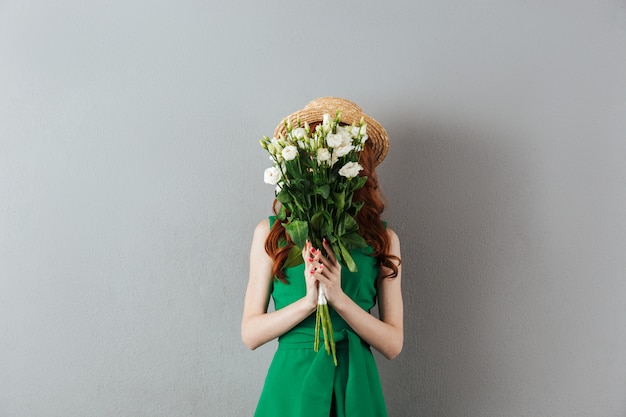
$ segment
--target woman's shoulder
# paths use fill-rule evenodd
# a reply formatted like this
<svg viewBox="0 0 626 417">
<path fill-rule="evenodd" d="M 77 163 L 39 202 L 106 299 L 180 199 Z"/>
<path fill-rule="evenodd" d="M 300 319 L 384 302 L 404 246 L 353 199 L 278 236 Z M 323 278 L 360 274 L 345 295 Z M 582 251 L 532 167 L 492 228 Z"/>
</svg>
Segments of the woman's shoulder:
<svg viewBox="0 0 626 417">
<path fill-rule="evenodd" d="M 253 249 L 257 247 L 259 251 L 264 250 L 265 243 L 269 235 L 270 230 L 269 219 L 264 219 L 257 224 L 254 230 L 252 241 L 252 245 Z"/>
<path fill-rule="evenodd" d="M 386 229 L 386 231 L 391 241 L 399 241 L 399 237 L 398 236 L 395 232 L 394 230 L 387 226 Z"/>
<path fill-rule="evenodd" d="M 388 222 L 384 220 L 381 219 L 383 226 L 387 234 L 390 239 L 390 241 L 398 241 L 398 237 L 396 233 L 390 228 Z"/>
<path fill-rule="evenodd" d="M 270 233 L 269 232 L 271 227 L 270 221 L 271 222 L 270 218 L 265 218 L 262 220 L 256 225 L 255 230 L 255 235 L 258 234 L 266 235 Z"/>
<path fill-rule="evenodd" d="M 387 233 L 389 238 L 389 242 L 390 246 L 389 245 L 390 253 L 392 254 L 399 257 L 400 255 L 400 241 L 398 236 L 393 229 L 387 227 L 386 230 Z"/>
</svg>

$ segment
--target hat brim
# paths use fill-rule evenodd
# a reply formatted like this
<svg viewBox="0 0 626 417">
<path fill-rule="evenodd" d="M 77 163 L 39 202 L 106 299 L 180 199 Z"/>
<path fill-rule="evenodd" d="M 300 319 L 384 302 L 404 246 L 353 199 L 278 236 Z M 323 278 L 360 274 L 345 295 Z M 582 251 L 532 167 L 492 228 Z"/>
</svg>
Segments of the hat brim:
<svg viewBox="0 0 626 417">
<path fill-rule="evenodd" d="M 349 125 L 354 123 L 358 124 L 362 117 L 366 125 L 367 134 L 371 143 L 375 158 L 375 166 L 379 165 L 387 155 L 389 147 L 389 139 L 386 131 L 381 124 L 371 117 L 364 113 L 358 105 L 349 100 L 337 97 L 322 97 L 309 102 L 303 109 L 293 113 L 284 119 L 290 121 L 293 126 L 297 125 L 298 118 L 301 123 L 307 122 L 308 124 L 319 123 L 323 121 L 324 114 L 328 114 L 333 118 L 337 111 L 340 110 L 340 122 Z M 287 128 L 282 121 L 275 129 L 274 137 L 287 136 Z"/>
</svg>

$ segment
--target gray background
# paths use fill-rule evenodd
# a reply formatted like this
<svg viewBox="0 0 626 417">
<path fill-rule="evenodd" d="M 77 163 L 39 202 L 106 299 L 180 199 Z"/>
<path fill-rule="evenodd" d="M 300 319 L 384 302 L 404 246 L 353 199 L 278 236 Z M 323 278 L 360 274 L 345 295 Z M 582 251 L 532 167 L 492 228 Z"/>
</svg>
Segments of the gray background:
<svg viewBox="0 0 626 417">
<path fill-rule="evenodd" d="M 626 416 L 626 4 L 622 1 L 293 1 L 156 1 L 21 1 L 0 1 L 0 417 L 103 416 L 249 416 L 253 413 L 275 342 L 250 353 L 240 341 L 239 329 L 253 227 L 270 212 L 273 189 L 261 180 L 269 161 L 256 141 L 284 117 L 317 96 L 340 95 L 356 101 L 388 129 L 392 148 L 379 173 L 388 204 L 385 217 L 403 242 L 406 337 L 403 353 L 391 363 L 377 355 L 390 416 L 619 417 Z"/>
</svg>

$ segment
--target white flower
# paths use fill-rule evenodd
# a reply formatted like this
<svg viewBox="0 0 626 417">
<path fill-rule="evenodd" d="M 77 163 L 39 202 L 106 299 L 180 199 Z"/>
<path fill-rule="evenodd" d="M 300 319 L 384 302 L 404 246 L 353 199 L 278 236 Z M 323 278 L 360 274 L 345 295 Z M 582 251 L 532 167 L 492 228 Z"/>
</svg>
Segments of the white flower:
<svg viewBox="0 0 626 417">
<path fill-rule="evenodd" d="M 352 140 L 352 136 L 350 130 L 349 130 L 342 126 L 338 126 L 337 129 L 337 134 L 341 135 L 342 141 L 342 146 L 349 144 Z"/>
<path fill-rule="evenodd" d="M 289 161 L 295 159 L 298 154 L 297 146 L 289 145 L 282 149 L 282 157 L 287 161 Z"/>
<path fill-rule="evenodd" d="M 366 126 L 364 123 L 360 128 L 360 134 L 362 135 L 366 135 Z"/>
<path fill-rule="evenodd" d="M 331 157 L 331 155 L 328 149 L 324 148 L 321 148 L 317 150 L 317 159 L 318 163 L 329 161 Z"/>
<path fill-rule="evenodd" d="M 352 126 L 350 129 L 350 133 L 353 138 L 357 138 L 359 134 L 360 130 L 361 129 L 357 126 Z"/>
<path fill-rule="evenodd" d="M 349 144 L 349 145 L 340 146 L 340 147 L 334 149 L 334 155 L 339 158 L 340 157 L 347 155 L 349 153 L 355 148 L 354 145 Z"/>
<path fill-rule="evenodd" d="M 351 178 L 356 177 L 361 170 L 362 170 L 362 166 L 356 162 L 348 162 L 339 170 L 339 174 L 347 178 Z"/>
<path fill-rule="evenodd" d="M 343 144 L 343 139 L 341 135 L 337 134 L 329 133 L 326 138 L 326 142 L 328 146 L 332 148 L 336 148 L 342 146 Z"/>
<path fill-rule="evenodd" d="M 295 129 L 292 132 L 293 137 L 294 137 L 297 139 L 302 139 L 306 137 L 307 135 L 305 128 L 300 127 Z"/>
<path fill-rule="evenodd" d="M 264 182 L 271 185 L 275 185 L 280 181 L 281 177 L 281 173 L 279 169 L 277 167 L 273 166 L 268 168 L 264 171 Z"/>
<path fill-rule="evenodd" d="M 361 139 L 361 144 L 364 144 L 368 139 L 369 138 L 367 134 L 365 134 Z"/>
</svg>

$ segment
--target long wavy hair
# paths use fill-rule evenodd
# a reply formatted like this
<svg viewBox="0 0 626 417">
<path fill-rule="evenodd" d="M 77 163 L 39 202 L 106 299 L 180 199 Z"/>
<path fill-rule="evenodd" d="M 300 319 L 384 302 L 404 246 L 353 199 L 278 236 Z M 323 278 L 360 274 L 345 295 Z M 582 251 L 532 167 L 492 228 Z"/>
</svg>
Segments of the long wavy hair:
<svg viewBox="0 0 626 417">
<path fill-rule="evenodd" d="M 395 278 L 398 274 L 398 266 L 401 261 L 397 256 L 390 254 L 390 239 L 380 215 L 384 210 L 384 204 L 375 169 L 375 161 L 370 142 L 367 141 L 361 154 L 359 162 L 363 169 L 360 174 L 368 177 L 364 186 L 355 192 L 354 201 L 364 201 L 364 204 L 357 215 L 356 220 L 359 226 L 359 233 L 373 249 L 371 256 L 376 258 L 378 267 L 383 267 L 391 271 L 382 278 Z M 290 251 L 294 244 L 290 239 L 280 221 L 275 221 L 265 242 L 265 250 L 273 260 L 272 272 L 275 278 L 282 282 L 287 283 L 286 275 L 282 267 Z M 274 199 L 273 208 L 274 214 L 278 214 L 279 202 Z"/>
</svg>

